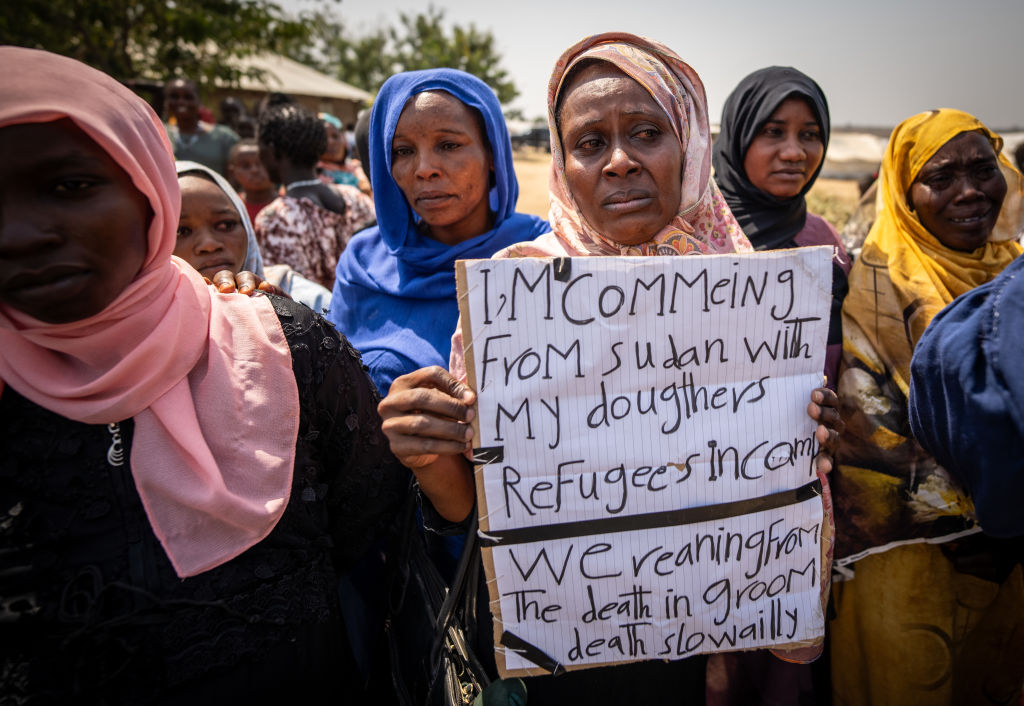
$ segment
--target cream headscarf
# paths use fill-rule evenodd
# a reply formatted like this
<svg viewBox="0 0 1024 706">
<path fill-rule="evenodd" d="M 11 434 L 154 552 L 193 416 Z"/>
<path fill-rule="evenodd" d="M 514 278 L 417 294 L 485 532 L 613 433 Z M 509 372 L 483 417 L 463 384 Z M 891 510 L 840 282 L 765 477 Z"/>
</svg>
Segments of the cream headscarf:
<svg viewBox="0 0 1024 706">
<path fill-rule="evenodd" d="M 172 257 L 179 214 L 180 197 L 171 147 L 158 119 L 145 102 L 110 77 L 79 62 L 43 51 L 5 47 L 0 48 L 0 127 L 69 118 L 119 164 L 152 207 L 146 259 L 138 275 L 105 310 L 89 318 L 65 324 L 45 324 L 7 306 L 0 306 L 0 380 L 33 402 L 67 418 L 90 424 L 106 424 L 134 417 L 131 462 L 133 478 L 154 531 L 179 576 L 195 575 L 227 561 L 263 539 L 275 527 L 289 499 L 300 408 L 288 345 L 269 299 L 216 294 L 188 264 Z"/>
</svg>

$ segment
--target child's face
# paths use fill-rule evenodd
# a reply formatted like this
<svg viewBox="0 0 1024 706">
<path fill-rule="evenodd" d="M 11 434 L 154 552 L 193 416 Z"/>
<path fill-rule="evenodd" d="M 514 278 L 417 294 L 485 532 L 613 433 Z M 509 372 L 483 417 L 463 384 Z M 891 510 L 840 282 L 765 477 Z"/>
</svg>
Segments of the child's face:
<svg viewBox="0 0 1024 706">
<path fill-rule="evenodd" d="M 268 189 L 274 186 L 269 177 L 266 170 L 259 157 L 258 147 L 253 146 L 238 151 L 228 164 L 229 176 L 236 181 L 243 191 L 256 191 Z"/>
</svg>

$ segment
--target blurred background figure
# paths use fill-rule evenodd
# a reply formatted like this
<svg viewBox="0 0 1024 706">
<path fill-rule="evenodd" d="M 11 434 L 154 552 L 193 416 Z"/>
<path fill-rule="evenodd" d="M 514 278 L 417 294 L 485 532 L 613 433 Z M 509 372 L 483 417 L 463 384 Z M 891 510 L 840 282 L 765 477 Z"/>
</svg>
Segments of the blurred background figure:
<svg viewBox="0 0 1024 706">
<path fill-rule="evenodd" d="M 240 120 L 249 114 L 243 102 L 239 99 L 233 96 L 227 96 L 220 102 L 220 119 L 219 123 L 225 125 L 237 133 Z"/>
<path fill-rule="evenodd" d="M 327 113 L 319 113 L 318 117 L 323 121 L 327 136 L 327 146 L 317 165 L 317 170 L 326 183 L 342 184 L 359 188 L 365 194 L 372 195 L 369 181 L 366 176 L 359 160 L 350 155 L 350 146 L 341 121 L 334 116 Z"/>
<path fill-rule="evenodd" d="M 370 174 L 370 167 L 369 161 L 370 154 L 369 145 L 369 135 L 371 111 L 369 109 L 365 109 L 360 112 L 355 125 L 353 133 L 355 146 L 354 155 L 364 165 L 364 173 Z"/>
<path fill-rule="evenodd" d="M 168 81 L 164 86 L 165 118 L 165 128 L 171 141 L 176 159 L 196 161 L 207 166 L 221 174 L 225 174 L 229 152 L 239 138 L 231 128 L 201 120 L 199 91 L 195 83 L 188 78 L 176 78 Z"/>
</svg>

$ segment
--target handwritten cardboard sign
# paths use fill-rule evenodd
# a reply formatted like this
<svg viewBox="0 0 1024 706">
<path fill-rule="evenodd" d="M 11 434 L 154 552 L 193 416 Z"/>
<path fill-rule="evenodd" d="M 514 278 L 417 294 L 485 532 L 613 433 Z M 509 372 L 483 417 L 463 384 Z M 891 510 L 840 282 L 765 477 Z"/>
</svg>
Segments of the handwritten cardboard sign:
<svg viewBox="0 0 1024 706">
<path fill-rule="evenodd" d="M 824 635 L 821 596 L 822 491 L 813 470 L 814 424 L 805 413 L 810 391 L 822 383 L 831 289 L 831 248 L 821 247 L 740 256 L 526 259 L 459 261 L 457 275 L 469 382 L 478 393 L 475 446 L 480 530 L 495 626 L 496 659 L 502 675 L 522 675 L 648 659 L 678 659 L 698 653 L 808 643 Z"/>
</svg>

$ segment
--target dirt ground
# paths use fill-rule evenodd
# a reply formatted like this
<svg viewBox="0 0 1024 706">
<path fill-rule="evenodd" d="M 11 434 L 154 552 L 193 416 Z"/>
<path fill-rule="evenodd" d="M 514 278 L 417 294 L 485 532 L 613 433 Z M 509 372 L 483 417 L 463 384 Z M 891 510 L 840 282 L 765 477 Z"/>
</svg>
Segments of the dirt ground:
<svg viewBox="0 0 1024 706">
<path fill-rule="evenodd" d="M 538 215 L 546 218 L 548 214 L 548 181 L 550 169 L 550 156 L 545 152 L 525 150 L 515 152 L 514 163 L 519 185 L 518 211 Z M 855 180 L 846 180 L 819 178 L 809 194 L 810 210 L 821 215 L 831 222 L 840 230 L 854 209 L 858 199 L 858 188 Z"/>
</svg>

